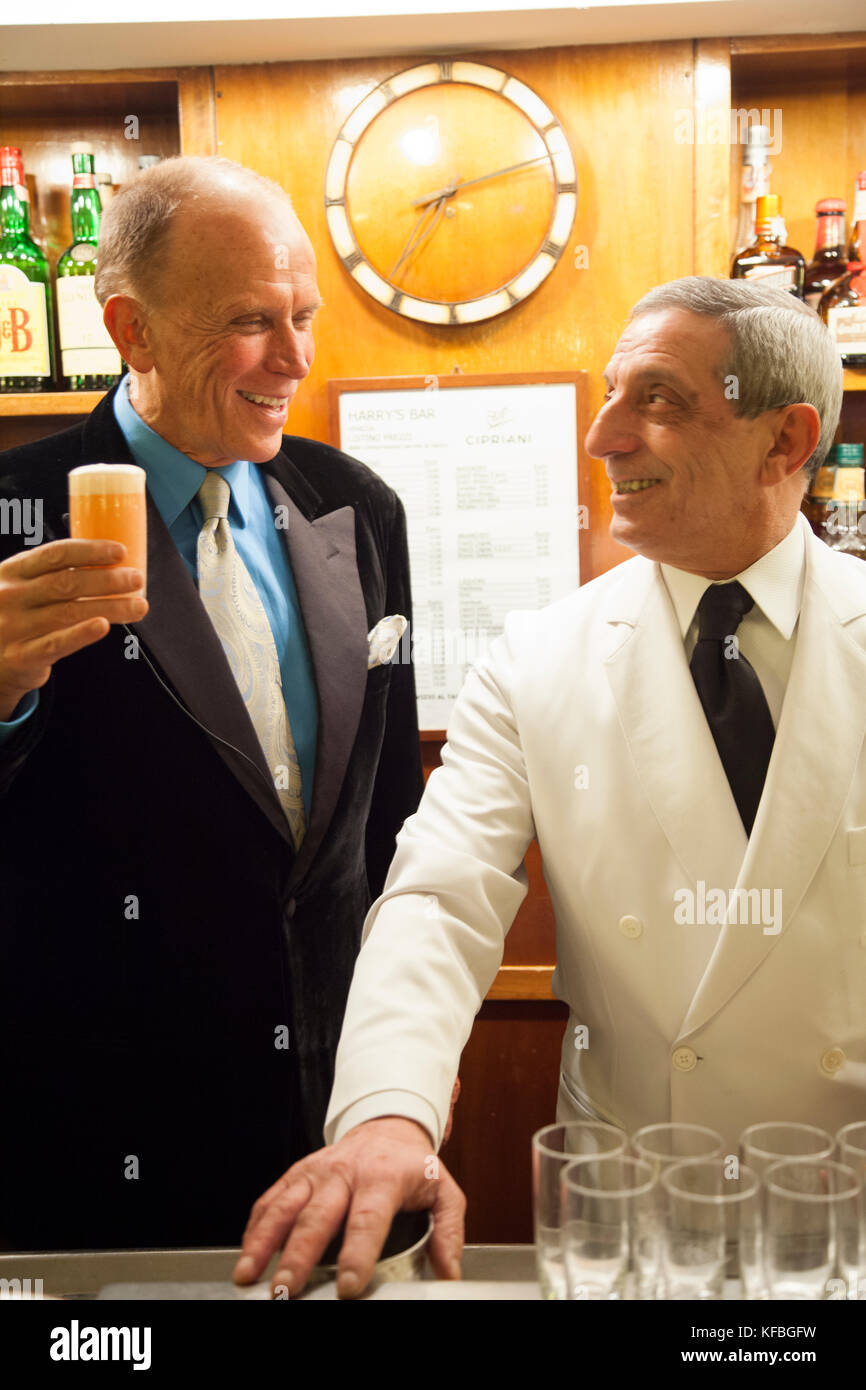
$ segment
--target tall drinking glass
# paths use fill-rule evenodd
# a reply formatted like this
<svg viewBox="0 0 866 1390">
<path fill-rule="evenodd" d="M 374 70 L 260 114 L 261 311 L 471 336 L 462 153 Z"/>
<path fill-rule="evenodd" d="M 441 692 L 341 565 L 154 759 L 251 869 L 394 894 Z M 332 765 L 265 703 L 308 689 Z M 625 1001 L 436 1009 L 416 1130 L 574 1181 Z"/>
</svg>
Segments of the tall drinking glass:
<svg viewBox="0 0 866 1390">
<path fill-rule="evenodd" d="M 676 1164 L 689 1160 L 721 1158 L 724 1152 L 724 1141 L 719 1133 L 707 1127 L 677 1122 L 665 1122 L 641 1127 L 632 1137 L 631 1144 L 634 1154 L 650 1164 L 659 1180 L 664 1172 Z M 665 1298 L 665 1288 L 661 1256 L 661 1234 L 664 1219 L 663 1190 L 659 1183 L 655 1191 L 658 1210 L 657 1230 L 659 1237 L 656 1248 L 654 1266 L 645 1265 L 638 1287 L 638 1298 L 643 1299 Z"/>
<path fill-rule="evenodd" d="M 811 1160 L 801 1158 L 771 1165 L 763 1176 L 766 1190 L 765 1270 L 771 1298 L 782 1300 L 820 1300 L 829 1296 L 836 1282 L 843 1278 L 858 1250 L 863 1181 L 851 1167 L 829 1159 Z"/>
<path fill-rule="evenodd" d="M 864 1190 L 861 1206 L 861 1225 L 856 1267 L 848 1270 L 846 1297 L 853 1299 L 866 1300 L 866 1122 L 856 1122 L 845 1126 L 837 1132 L 836 1137 L 839 1161 L 855 1169 L 864 1184 Z"/>
<path fill-rule="evenodd" d="M 826 1131 L 810 1124 L 774 1121 L 755 1124 L 744 1130 L 740 1136 L 740 1159 L 763 1178 L 771 1165 L 779 1162 L 800 1159 L 815 1161 L 833 1156 L 834 1144 L 832 1136 Z"/>
<path fill-rule="evenodd" d="M 667 1299 L 719 1300 L 723 1297 L 725 1277 L 730 1260 L 739 1273 L 744 1298 L 760 1297 L 763 1288 L 760 1181 L 753 1171 L 728 1159 L 708 1159 L 675 1164 L 664 1171 L 661 1180 L 664 1210 L 661 1258 Z"/>
<path fill-rule="evenodd" d="M 563 1300 L 567 1298 L 565 1271 L 561 1237 L 560 1181 L 562 1169 L 577 1157 L 622 1154 L 628 1141 L 625 1132 L 602 1122 L 575 1122 L 549 1125 L 536 1132 L 532 1139 L 533 1202 L 536 1252 L 539 1280 L 544 1299 Z"/>
<path fill-rule="evenodd" d="M 568 1297 L 573 1300 L 618 1300 L 626 1297 L 626 1281 L 630 1267 L 634 1269 L 637 1284 L 648 1260 L 652 1269 L 655 1258 L 657 1216 L 655 1194 L 657 1178 L 648 1162 L 621 1154 L 604 1157 L 579 1159 L 565 1167 L 561 1179 L 562 1234 Z"/>
<path fill-rule="evenodd" d="M 860 1172 L 862 1178 L 866 1181 L 866 1122 L 856 1122 L 845 1126 L 836 1133 L 839 1160 Z"/>
</svg>

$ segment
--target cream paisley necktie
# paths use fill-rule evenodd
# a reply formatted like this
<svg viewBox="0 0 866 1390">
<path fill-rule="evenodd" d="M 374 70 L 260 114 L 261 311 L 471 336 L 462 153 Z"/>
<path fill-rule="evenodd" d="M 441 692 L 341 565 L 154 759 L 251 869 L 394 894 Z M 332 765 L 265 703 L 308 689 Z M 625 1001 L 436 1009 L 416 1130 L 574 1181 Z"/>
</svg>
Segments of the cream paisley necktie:
<svg viewBox="0 0 866 1390">
<path fill-rule="evenodd" d="M 267 614 L 249 573 L 235 547 L 228 519 L 230 486 L 222 475 L 210 468 L 197 496 L 205 519 L 197 541 L 199 595 L 219 637 L 264 752 L 296 849 L 300 847 L 306 828 L 299 762 L 283 697 L 279 662 Z"/>
</svg>

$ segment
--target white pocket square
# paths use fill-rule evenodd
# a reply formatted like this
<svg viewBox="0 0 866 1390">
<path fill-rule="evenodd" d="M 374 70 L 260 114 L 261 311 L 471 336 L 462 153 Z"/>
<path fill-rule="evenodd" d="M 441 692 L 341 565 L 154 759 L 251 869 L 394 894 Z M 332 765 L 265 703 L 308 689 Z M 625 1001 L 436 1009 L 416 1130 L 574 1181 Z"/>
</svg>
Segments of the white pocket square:
<svg viewBox="0 0 866 1390">
<path fill-rule="evenodd" d="M 399 646 L 402 637 L 408 626 L 408 620 L 401 615 L 390 615 L 380 620 L 368 634 L 368 671 L 379 664 L 387 664 L 391 662 Z"/>
</svg>

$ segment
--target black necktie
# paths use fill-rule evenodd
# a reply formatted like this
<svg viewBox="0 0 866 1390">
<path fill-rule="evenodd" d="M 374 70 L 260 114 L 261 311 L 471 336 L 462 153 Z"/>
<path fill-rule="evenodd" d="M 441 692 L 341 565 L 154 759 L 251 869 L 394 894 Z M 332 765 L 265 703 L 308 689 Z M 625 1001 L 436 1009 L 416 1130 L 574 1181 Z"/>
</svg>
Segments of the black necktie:
<svg viewBox="0 0 866 1390">
<path fill-rule="evenodd" d="M 698 606 L 699 636 L 690 663 L 693 678 L 746 832 L 750 835 L 760 800 L 775 736 L 772 719 L 762 687 L 753 667 L 739 651 L 735 635 L 741 619 L 753 606 L 754 600 L 738 582 L 709 585 Z"/>
</svg>

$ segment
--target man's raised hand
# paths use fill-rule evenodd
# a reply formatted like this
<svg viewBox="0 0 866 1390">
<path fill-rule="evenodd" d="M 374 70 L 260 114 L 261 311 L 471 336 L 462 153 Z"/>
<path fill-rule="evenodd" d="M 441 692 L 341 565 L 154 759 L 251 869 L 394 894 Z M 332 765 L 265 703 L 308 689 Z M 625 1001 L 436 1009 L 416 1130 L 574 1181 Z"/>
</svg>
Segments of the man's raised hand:
<svg viewBox="0 0 866 1390">
<path fill-rule="evenodd" d="M 8 720 L 24 695 L 43 686 L 48 681 L 53 663 L 103 638 L 111 623 L 139 621 L 149 609 L 145 599 L 130 595 L 143 587 L 142 574 L 130 568 L 101 568 L 122 562 L 127 551 L 120 542 L 63 538 L 19 553 L 0 563 L 0 720 Z"/>
</svg>

